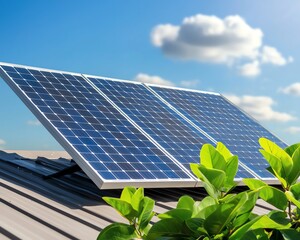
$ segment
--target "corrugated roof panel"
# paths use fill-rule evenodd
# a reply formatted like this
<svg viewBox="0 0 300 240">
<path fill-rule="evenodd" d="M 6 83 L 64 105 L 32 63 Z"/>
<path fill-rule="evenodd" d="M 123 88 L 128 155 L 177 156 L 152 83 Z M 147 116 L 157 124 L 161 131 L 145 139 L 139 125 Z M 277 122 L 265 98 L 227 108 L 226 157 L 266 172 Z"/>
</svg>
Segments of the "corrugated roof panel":
<svg viewBox="0 0 300 240">
<path fill-rule="evenodd" d="M 122 190 L 100 190 L 82 173 L 77 173 L 69 175 L 56 179 L 43 180 L 42 176 L 47 173 L 52 173 L 70 164 L 70 160 L 64 159 L 56 159 L 50 160 L 46 158 L 40 158 L 39 162 L 34 159 L 24 159 L 18 155 L 9 155 L 0 151 L 0 192 L 1 196 L 0 201 L 0 225 L 4 231 L 0 231 L 0 238 L 30 239 L 96 239 L 97 236 L 101 229 L 114 222 L 124 222 L 124 219 L 112 208 L 102 201 L 101 196 L 108 196 L 119 197 Z M 201 200 L 206 194 L 203 188 L 181 188 L 177 189 L 167 188 L 163 189 L 146 189 L 144 194 L 156 200 L 155 212 L 161 213 L 167 210 L 174 208 L 179 197 L 183 195 L 189 195 L 195 199 Z M 254 212 L 259 214 L 266 213 L 270 206 L 263 201 L 259 200 Z M 244 188 L 236 188 L 237 191 Z M 33 156 L 37 154 L 32 153 Z"/>
</svg>

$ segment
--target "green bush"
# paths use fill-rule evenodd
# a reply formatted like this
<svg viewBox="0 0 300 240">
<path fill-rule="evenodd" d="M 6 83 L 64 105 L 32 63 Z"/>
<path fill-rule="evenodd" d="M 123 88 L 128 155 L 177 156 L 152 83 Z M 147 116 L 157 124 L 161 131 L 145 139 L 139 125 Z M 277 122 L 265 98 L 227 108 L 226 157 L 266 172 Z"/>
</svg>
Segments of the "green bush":
<svg viewBox="0 0 300 240">
<path fill-rule="evenodd" d="M 114 223 L 106 227 L 98 236 L 98 240 L 109 239 L 115 240 L 136 239 L 169 239 L 227 239 L 231 240 L 248 239 L 300 239 L 300 185 L 297 181 L 300 175 L 300 144 L 295 144 L 283 149 L 267 139 L 261 138 L 259 142 L 262 148 L 260 152 L 271 166 L 267 169 L 278 179 L 282 186 L 282 190 L 271 186 L 258 179 L 242 179 L 249 189 L 236 194 L 231 192 L 236 186 L 234 179 L 238 169 L 238 157 L 233 155 L 221 142 L 215 147 L 209 144 L 204 144 L 200 152 L 200 163 L 190 165 L 192 171 L 202 182 L 208 196 L 198 202 L 188 196 L 182 196 L 178 201 L 176 208 L 160 214 L 153 212 L 155 203 L 152 199 L 144 196 L 143 188 L 125 187 L 120 198 L 103 197 L 105 201 L 119 212 L 122 216 L 128 220 L 128 224 L 120 223 Z M 262 199 L 272 205 L 275 209 L 264 215 L 257 215 L 252 212 L 258 198 Z M 149 223 L 155 214 L 160 220 L 153 224 Z"/>
</svg>

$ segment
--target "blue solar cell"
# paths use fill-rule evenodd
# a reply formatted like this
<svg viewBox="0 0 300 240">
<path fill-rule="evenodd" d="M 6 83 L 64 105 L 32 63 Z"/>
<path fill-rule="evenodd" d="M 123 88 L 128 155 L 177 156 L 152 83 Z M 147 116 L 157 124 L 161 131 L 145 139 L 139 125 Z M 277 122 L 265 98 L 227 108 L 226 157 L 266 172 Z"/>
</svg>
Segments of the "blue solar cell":
<svg viewBox="0 0 300 240">
<path fill-rule="evenodd" d="M 102 181 L 111 180 L 147 181 L 168 180 L 188 180 L 193 181 L 193 179 L 179 167 L 136 128 L 116 109 L 89 84 L 82 76 L 75 74 L 68 74 L 36 69 L 6 66 L 1 66 L 5 74 L 5 78 L 14 83 L 18 87 L 17 94 L 24 96 L 31 101 L 32 108 L 39 111 L 42 115 L 38 115 L 39 119 L 43 114 L 42 122 L 47 121 L 51 123 L 52 128 L 66 140 L 62 143 L 74 147 L 93 172 L 97 172 L 101 177 Z M 153 164 L 159 167 L 150 173 L 147 164 Z M 133 166 L 139 166 L 138 169 Z"/>
<path fill-rule="evenodd" d="M 200 149 L 204 143 L 209 143 L 213 144 L 213 142 L 188 123 L 184 119 L 165 104 L 142 84 L 133 83 L 125 81 L 117 81 L 101 79 L 102 78 L 89 77 L 90 81 L 107 96 L 139 126 L 184 166 L 185 166 L 188 171 L 192 162 L 197 163 L 199 162 L 199 153 Z M 248 177 L 254 177 L 240 165 L 237 178 Z"/>
<path fill-rule="evenodd" d="M 224 143 L 231 151 L 233 153 L 239 156 L 240 161 L 262 178 L 274 178 L 265 168 L 269 166 L 266 161 L 258 151 L 260 147 L 258 141 L 259 137 L 265 137 L 273 141 L 282 147 L 286 147 L 286 144 L 284 143 L 247 115 L 220 95 L 185 90 L 151 86 L 152 89 L 164 99 L 195 124 L 216 140 Z"/>
</svg>

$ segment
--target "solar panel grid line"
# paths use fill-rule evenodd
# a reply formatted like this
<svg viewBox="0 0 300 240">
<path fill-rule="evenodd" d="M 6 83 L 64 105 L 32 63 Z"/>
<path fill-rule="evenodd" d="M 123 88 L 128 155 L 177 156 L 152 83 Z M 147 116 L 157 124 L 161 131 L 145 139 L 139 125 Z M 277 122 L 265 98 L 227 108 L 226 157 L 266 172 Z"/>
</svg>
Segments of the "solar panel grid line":
<svg viewBox="0 0 300 240">
<path fill-rule="evenodd" d="M 55 126 L 50 122 L 49 122 L 45 116 L 33 103 L 30 98 L 29 98 L 22 92 L 21 88 L 17 85 L 12 83 L 12 81 L 7 81 L 7 75 L 2 67 L 2 65 L 6 66 L 24 68 L 22 65 L 10 64 L 0 62 L 0 75 L 21 100 L 31 111 L 43 125 L 51 134 L 62 146 L 70 155 L 74 159 L 82 158 L 79 153 L 75 150 L 73 146 L 69 144 L 66 144 L 66 138 L 56 130 Z M 98 187 L 101 187 L 103 182 L 99 180 L 99 176 L 95 170 L 89 166 L 87 166 L 88 163 L 84 161 L 75 161 L 80 167 L 81 169 L 85 169 L 86 173 Z M 46 69 L 36 68 L 32 67 L 31 69 L 39 71 L 42 71 Z M 63 72 L 67 74 L 73 74 L 68 72 Z"/>
<path fill-rule="evenodd" d="M 263 136 L 271 139 L 280 145 L 287 145 L 260 125 L 257 121 L 254 121 L 241 111 L 234 105 L 224 99 L 224 97 L 219 94 L 209 95 L 197 90 L 189 91 L 188 89 L 184 90 L 177 88 L 170 88 L 163 86 L 149 86 L 161 96 L 169 102 L 184 115 L 196 124 L 199 124 L 212 137 L 224 143 L 233 153 L 238 155 L 241 163 L 243 163 L 249 169 L 254 172 L 262 179 L 274 183 L 275 178 L 264 168 L 269 166 L 268 165 L 259 152 L 258 138 Z M 206 106 L 202 106 L 204 102 Z M 221 136 L 226 137 L 226 140 Z M 242 130 L 246 132 L 241 132 Z"/>
<path fill-rule="evenodd" d="M 217 144 L 218 141 L 212 137 L 208 134 L 202 129 L 197 125 L 194 123 L 179 111 L 171 104 L 158 94 L 150 87 L 148 86 L 158 86 L 153 84 L 146 84 L 148 83 L 144 84 L 147 88 L 150 91 L 163 102 L 176 112 L 190 124 L 200 132 L 210 139 L 215 144 Z M 253 177 L 260 179 L 259 175 L 257 175 L 254 171 L 247 167 L 244 163 L 240 162 L 238 164 L 254 176 Z M 199 92 L 207 94 L 211 94 L 212 93 L 200 91 Z M 236 181 L 241 181 L 242 178 L 237 178 Z M 182 89 L 185 90 L 187 89 Z M 180 89 L 179 87 L 178 89 Z"/>
<path fill-rule="evenodd" d="M 18 85 L 4 70 L 1 70 L 3 78 L 19 97 L 24 101 L 26 105 L 35 115 L 60 144 L 68 151 L 73 158 L 94 182 L 98 187 L 103 189 L 108 188 L 121 188 L 130 185 L 149 187 L 193 187 L 195 184 L 195 180 L 181 170 L 182 174 L 177 175 L 178 177 L 174 178 L 164 174 L 164 177 L 153 179 L 131 179 L 123 180 L 117 179 L 119 181 L 103 179 L 99 174 L 85 159 L 72 145 L 56 127 L 52 125 L 50 120 L 44 115 Z M 29 67 L 20 65 L 1 63 L 1 65 L 8 66 L 12 68 L 21 68 L 32 71 L 51 71 L 42 74 L 50 75 L 47 77 L 53 77 L 52 73 L 55 74 L 72 74 L 84 79 L 84 84 L 87 84 L 92 90 L 96 92 L 96 90 L 83 78 L 81 74 L 72 73 L 68 72 Z M 156 168 L 151 170 L 152 173 L 159 170 L 162 174 L 162 169 L 165 169 L 167 172 L 171 170 L 174 171 L 178 171 L 168 168 L 168 167 L 175 163 L 168 158 L 168 163 L 160 162 L 163 164 L 158 163 Z M 63 111 L 58 104 L 56 111 Z M 55 89 L 48 89 L 50 92 L 55 93 Z M 84 105 L 76 104 L 84 110 Z M 33 78 L 34 81 L 34 77 L 29 75 L 25 78 Z M 128 122 L 131 128 L 136 128 Z M 17 75 L 17 73 L 9 73 L 12 75 Z M 103 98 L 98 92 L 99 98 Z M 163 154 L 162 153 L 159 149 L 159 154 Z M 74 123 L 69 123 L 70 125 L 74 125 Z M 28 86 L 23 88 L 28 89 Z M 75 131 L 80 132 L 80 129 Z M 31 84 L 36 83 L 32 81 Z M 156 157 L 154 160 L 157 162 Z M 82 102 L 85 99 L 81 99 Z M 126 166 L 124 167 L 129 167 L 130 165 Z M 160 167 L 163 167 L 160 171 Z M 74 97 L 72 100 L 75 101 Z M 88 147 L 82 146 L 84 148 Z M 54 76 L 53 80 L 55 80 Z"/>
<path fill-rule="evenodd" d="M 87 75 L 83 74 L 82 76 L 96 89 L 99 93 L 100 94 L 116 108 L 126 119 L 130 122 L 141 132 L 155 145 L 160 149 L 170 158 L 185 172 L 193 179 L 196 181 L 200 181 L 188 171 L 187 171 L 185 167 L 183 167 L 181 163 L 176 160 L 171 154 L 156 141 L 146 132 L 137 124 L 120 108 L 102 91 L 88 78 L 93 77 L 100 78 L 97 76 Z M 133 84 L 139 84 L 131 81 L 111 79 L 109 78 L 104 78 L 104 79 L 122 82 L 127 82 Z"/>
</svg>

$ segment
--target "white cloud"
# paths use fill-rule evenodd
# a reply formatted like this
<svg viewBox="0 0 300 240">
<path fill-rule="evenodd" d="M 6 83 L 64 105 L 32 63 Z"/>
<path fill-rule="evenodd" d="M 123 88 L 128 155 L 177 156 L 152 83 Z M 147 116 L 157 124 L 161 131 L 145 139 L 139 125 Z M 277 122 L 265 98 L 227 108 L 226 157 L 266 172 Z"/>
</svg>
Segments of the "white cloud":
<svg viewBox="0 0 300 240">
<path fill-rule="evenodd" d="M 272 108 L 275 103 L 273 99 L 269 97 L 265 96 L 253 96 L 245 95 L 240 97 L 235 95 L 225 95 L 225 97 L 245 111 L 256 119 L 262 121 L 269 121 L 286 122 L 291 121 L 296 119 L 295 117 L 287 113 L 281 112 L 276 111 Z"/>
<path fill-rule="evenodd" d="M 297 83 L 294 83 L 286 87 L 281 90 L 283 93 L 297 96 L 300 96 L 300 82 L 295 82 Z"/>
<path fill-rule="evenodd" d="M 2 139 L 0 139 L 0 145 L 5 145 L 7 143 Z"/>
<path fill-rule="evenodd" d="M 299 134 L 300 132 L 300 127 L 290 126 L 292 127 L 287 128 L 285 131 L 291 134 Z"/>
<path fill-rule="evenodd" d="M 199 82 L 198 80 L 197 80 L 183 80 L 185 81 L 180 81 L 179 85 L 183 87 L 190 88 L 195 86 L 200 83 Z"/>
<path fill-rule="evenodd" d="M 261 30 L 250 26 L 239 16 L 229 16 L 223 19 L 213 16 L 199 14 L 197 15 L 185 18 L 181 26 L 176 26 L 169 24 L 156 26 L 152 33 L 152 41 L 155 46 L 160 47 L 165 54 L 171 56 L 183 59 L 213 62 L 230 62 L 235 59 L 243 57 L 254 58 L 258 55 L 258 49 L 262 43 L 262 38 L 263 34 Z"/>
<path fill-rule="evenodd" d="M 181 25 L 163 24 L 157 25 L 153 30 L 151 34 L 151 38 L 153 45 L 160 48 L 165 55 L 175 58 L 185 60 L 194 60 L 202 62 L 233 64 L 240 64 L 240 62 L 250 62 L 241 67 L 241 74 L 252 77 L 258 75 L 260 72 L 259 66 L 263 63 L 267 63 L 275 65 L 284 65 L 292 60 L 293 58 L 285 59 L 277 49 L 273 47 L 263 45 L 263 33 L 261 29 L 250 26 L 243 18 L 238 15 L 232 15 L 228 16 L 223 19 L 215 16 L 211 16 L 200 14 L 184 18 Z"/>
<path fill-rule="evenodd" d="M 290 57 L 287 59 L 285 59 L 282 55 L 276 48 L 268 46 L 263 46 L 261 55 L 261 59 L 262 63 L 270 63 L 276 65 L 280 65 L 278 66 L 286 65 L 288 62 L 292 62 L 293 60 L 294 59 Z"/>
<path fill-rule="evenodd" d="M 37 120 L 28 120 L 27 123 L 27 125 L 34 126 L 39 126 L 42 124 Z"/>
<path fill-rule="evenodd" d="M 180 28 L 180 27 L 169 24 L 163 24 L 165 25 L 160 25 L 156 26 L 152 33 L 151 38 L 152 36 L 152 43 L 156 46 L 160 47 L 163 46 L 165 41 L 171 41 L 177 37 L 177 34 Z"/>
<path fill-rule="evenodd" d="M 136 81 L 144 83 L 148 83 L 160 85 L 173 86 L 175 85 L 170 81 L 162 78 L 158 76 L 151 76 L 147 74 L 143 73 L 139 73 L 139 75 L 138 73 L 134 79 Z"/>
<path fill-rule="evenodd" d="M 245 64 L 242 66 L 241 66 L 239 70 L 240 70 L 240 74 L 244 76 L 250 77 L 254 77 L 260 74 L 261 71 L 259 62 L 256 60 L 250 63 Z"/>
</svg>

